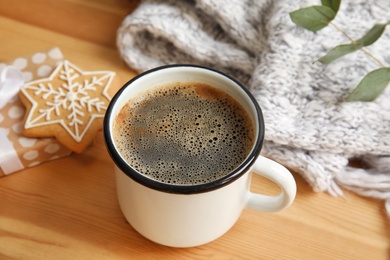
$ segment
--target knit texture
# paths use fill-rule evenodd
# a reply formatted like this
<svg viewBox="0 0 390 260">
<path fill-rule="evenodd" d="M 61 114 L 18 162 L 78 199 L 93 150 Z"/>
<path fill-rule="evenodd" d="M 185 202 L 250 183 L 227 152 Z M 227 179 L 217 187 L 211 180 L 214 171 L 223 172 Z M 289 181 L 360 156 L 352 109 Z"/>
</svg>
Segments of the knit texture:
<svg viewBox="0 0 390 260">
<path fill-rule="evenodd" d="M 335 196 L 344 194 L 340 186 L 366 196 L 384 199 L 390 207 L 390 86 L 373 102 L 343 102 L 343 100 L 369 71 L 379 68 L 378 64 L 361 50 L 343 57 L 326 66 L 316 61 L 337 45 L 350 42 L 345 36 L 330 25 L 316 33 L 301 28 L 290 21 L 289 12 L 306 6 L 319 5 L 321 1 L 248 0 L 213 1 L 209 0 L 184 1 L 166 0 L 144 0 L 135 11 L 126 17 L 118 31 L 117 40 L 118 49 L 125 62 L 132 68 L 140 72 L 162 65 L 177 63 L 189 63 L 207 66 L 220 70 L 240 80 L 254 95 L 263 111 L 266 128 L 265 141 L 262 154 L 279 162 L 302 175 L 316 191 L 325 191 Z M 343 1 L 334 22 L 354 39 L 358 39 L 375 24 L 390 21 L 390 1 L 370 0 Z M 388 27 L 379 40 L 366 48 L 384 64 L 390 66 L 390 31 Z M 350 159 L 359 159 L 365 166 L 359 168 L 350 166 Z"/>
</svg>

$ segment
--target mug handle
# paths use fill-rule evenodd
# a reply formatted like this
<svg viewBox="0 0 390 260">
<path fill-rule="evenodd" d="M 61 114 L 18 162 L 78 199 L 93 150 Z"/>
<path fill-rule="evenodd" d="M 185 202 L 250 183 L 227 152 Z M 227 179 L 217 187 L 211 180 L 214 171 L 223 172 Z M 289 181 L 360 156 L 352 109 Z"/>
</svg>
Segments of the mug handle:
<svg viewBox="0 0 390 260">
<path fill-rule="evenodd" d="M 286 208 L 290 206 L 295 198 L 296 194 L 296 184 L 294 179 L 290 171 L 280 164 L 263 156 L 259 156 L 256 160 L 252 169 L 253 172 L 262 176 L 263 176 L 277 184 L 281 189 L 281 194 L 274 196 L 270 196 L 254 193 L 248 191 L 248 200 L 246 206 L 246 208 L 264 212 L 272 212 L 279 211 Z"/>
</svg>

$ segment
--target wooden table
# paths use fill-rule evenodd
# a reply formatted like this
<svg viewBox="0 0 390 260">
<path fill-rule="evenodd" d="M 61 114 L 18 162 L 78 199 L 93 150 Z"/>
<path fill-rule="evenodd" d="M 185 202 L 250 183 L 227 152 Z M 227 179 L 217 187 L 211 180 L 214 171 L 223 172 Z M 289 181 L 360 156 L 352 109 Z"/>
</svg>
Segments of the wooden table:
<svg viewBox="0 0 390 260">
<path fill-rule="evenodd" d="M 105 149 L 101 131 L 93 145 L 81 154 L 76 154 L 15 173 L 0 179 L 0 259 L 132 259 L 136 258 L 151 259 L 379 259 L 388 259 L 390 252 L 389 239 L 390 229 L 383 202 L 357 196 L 347 191 L 344 197 L 334 198 L 327 194 L 314 192 L 298 174 L 294 174 L 297 182 L 298 191 L 295 203 L 288 209 L 278 213 L 261 213 L 245 210 L 236 225 L 220 239 L 200 247 L 181 249 L 165 247 L 146 240 L 127 224 L 119 208 L 116 197 L 112 163 Z M 122 62 L 115 47 L 115 36 L 117 28 L 125 16 L 136 7 L 136 2 L 121 0 L 0 0 L 0 62 L 59 46 L 66 58 L 83 68 L 91 70 L 109 69 L 118 73 L 123 83 L 136 74 Z M 262 178 L 255 176 L 252 190 L 273 195 L 278 190 L 275 186 Z"/>
</svg>

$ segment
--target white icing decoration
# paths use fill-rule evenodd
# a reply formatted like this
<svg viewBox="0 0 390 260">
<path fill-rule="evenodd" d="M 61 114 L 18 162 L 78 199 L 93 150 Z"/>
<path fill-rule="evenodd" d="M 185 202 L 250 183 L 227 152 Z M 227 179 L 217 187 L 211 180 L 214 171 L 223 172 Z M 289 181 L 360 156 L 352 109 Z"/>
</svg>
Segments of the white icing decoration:
<svg viewBox="0 0 390 260">
<path fill-rule="evenodd" d="M 37 80 L 24 85 L 21 90 L 33 105 L 27 117 L 25 125 L 26 129 L 44 125 L 61 124 L 73 139 L 80 142 L 95 118 L 103 118 L 107 108 L 105 104 L 109 102 L 110 98 L 107 92 L 109 86 L 115 74 L 114 72 L 106 71 L 84 72 L 65 59 L 47 79 Z M 43 99 L 47 100 L 43 108 L 38 109 L 38 104 L 33 96 L 38 96 Z M 51 82 L 55 76 L 59 76 L 60 79 L 64 81 L 60 86 L 53 86 Z M 88 95 L 88 91 L 97 91 L 102 90 L 100 97 L 92 98 Z M 79 83 L 78 79 L 80 75 L 92 75 L 91 81 L 85 80 Z M 65 113 L 66 117 L 69 121 L 68 123 L 63 119 L 52 119 L 60 116 L 61 113 Z M 84 117 L 88 116 L 81 109 L 86 108 L 88 112 L 91 112 L 90 119 Z M 82 132 L 78 129 L 84 124 L 84 119 L 87 123 Z M 32 112 L 37 109 L 40 115 L 34 117 Z M 108 101 L 100 99 L 103 95 Z M 45 119 L 44 123 L 39 120 Z M 30 94 L 32 90 L 34 94 Z"/>
</svg>

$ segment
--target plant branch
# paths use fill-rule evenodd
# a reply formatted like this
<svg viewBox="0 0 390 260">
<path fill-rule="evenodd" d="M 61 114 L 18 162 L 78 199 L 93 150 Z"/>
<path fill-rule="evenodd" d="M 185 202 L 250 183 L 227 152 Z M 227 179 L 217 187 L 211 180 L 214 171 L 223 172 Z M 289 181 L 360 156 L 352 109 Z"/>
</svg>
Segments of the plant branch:
<svg viewBox="0 0 390 260">
<path fill-rule="evenodd" d="M 360 48 L 364 53 L 376 62 L 382 67 L 386 67 L 383 63 L 370 52 L 366 49 L 363 47 L 361 48 Z M 356 43 L 356 41 L 343 30 L 336 24 L 335 23 L 331 21 L 329 24 L 331 24 L 334 28 L 340 32 L 346 37 L 353 43 Z"/>
<path fill-rule="evenodd" d="M 336 29 L 349 39 L 351 41 L 354 43 L 355 41 L 352 37 L 348 35 L 345 31 L 341 29 L 338 25 L 331 21 L 329 24 L 330 24 Z"/>
</svg>

